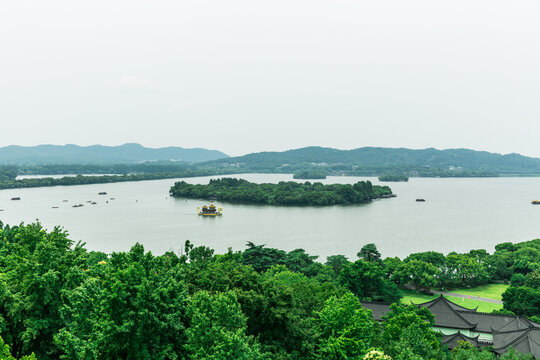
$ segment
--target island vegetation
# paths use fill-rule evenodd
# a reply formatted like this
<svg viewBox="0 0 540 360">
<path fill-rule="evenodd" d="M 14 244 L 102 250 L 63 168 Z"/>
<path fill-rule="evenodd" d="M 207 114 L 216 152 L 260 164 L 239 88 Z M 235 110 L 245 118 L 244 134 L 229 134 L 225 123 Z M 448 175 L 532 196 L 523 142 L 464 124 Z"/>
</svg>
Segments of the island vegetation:
<svg viewBox="0 0 540 360">
<path fill-rule="evenodd" d="M 313 179 L 326 179 L 326 174 L 324 171 L 312 170 L 303 170 L 305 171 L 300 171 L 293 174 L 293 178 L 296 179 L 304 179 L 308 180 Z"/>
<path fill-rule="evenodd" d="M 111 175 L 87 175 L 65 176 L 58 178 L 48 177 L 16 179 L 14 177 L 2 179 L 0 173 L 0 189 L 30 188 L 39 187 L 62 186 L 78 185 L 99 184 L 122 182 L 143 181 L 150 180 L 169 179 L 212 175 L 214 171 L 190 169 L 192 170 L 184 170 L 180 172 L 168 173 L 160 173 L 156 172 L 133 174 Z"/>
<path fill-rule="evenodd" d="M 385 174 L 378 177 L 378 180 L 382 182 L 408 182 L 409 178 L 407 175 L 403 174 Z"/>
<path fill-rule="evenodd" d="M 433 316 L 427 308 L 397 304 L 401 295 L 400 287 L 410 283 L 419 288 L 442 287 L 449 289 L 505 280 L 511 284 L 503 295 L 505 313 L 528 316 L 538 323 L 540 312 L 540 240 L 498 244 L 493 254 L 480 250 L 445 255 L 435 252 L 415 253 L 404 259 L 382 257 L 374 244 L 360 245 L 356 260 L 336 254 L 320 262 L 302 249 L 286 251 L 248 242 L 245 250 L 216 254 L 211 248 L 186 241 L 181 252 L 153 255 L 137 243 L 128 251 L 109 254 L 87 250 L 83 244 L 73 242 L 60 227 L 47 232 L 39 223 L 12 226 L 0 224 L 0 359 L 171 359 L 256 360 L 389 359 L 494 360 L 495 356 L 486 349 L 481 351 L 464 344 L 451 351 L 441 344 L 441 334 L 432 330 Z M 382 300 L 396 303 L 380 324 L 359 301 Z M 510 352 L 500 359 L 525 360 L 531 357 Z"/>
<path fill-rule="evenodd" d="M 328 185 L 307 182 L 299 183 L 292 181 L 275 184 L 260 184 L 252 183 L 242 179 L 230 178 L 223 178 L 210 181 L 207 185 L 197 184 L 190 184 L 184 181 L 177 182 L 170 188 L 170 196 L 177 197 L 216 200 L 227 202 L 278 205 L 296 205 L 300 206 L 317 205 L 356 204 L 391 195 L 393 191 L 387 186 L 375 186 L 369 181 L 360 181 L 353 185 L 336 184 Z"/>
</svg>

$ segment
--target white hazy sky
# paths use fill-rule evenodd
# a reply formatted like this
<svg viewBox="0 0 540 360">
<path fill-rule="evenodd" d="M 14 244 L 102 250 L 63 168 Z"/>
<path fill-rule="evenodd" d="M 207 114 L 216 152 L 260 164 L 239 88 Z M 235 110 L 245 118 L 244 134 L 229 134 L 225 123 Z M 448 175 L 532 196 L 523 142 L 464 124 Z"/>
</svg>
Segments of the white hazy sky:
<svg viewBox="0 0 540 360">
<path fill-rule="evenodd" d="M 149 147 L 173 146 L 214 148 L 232 155 L 268 150 L 280 150 L 317 145 L 348 149 L 365 146 L 458 148 L 462 147 L 503 153 L 516 152 L 540 158 L 540 3 L 536 0 L 406 0 L 268 0 L 191 0 L 162 1 L 158 0 L 0 0 L 0 146 L 73 143 L 81 145 L 138 142 Z"/>
</svg>

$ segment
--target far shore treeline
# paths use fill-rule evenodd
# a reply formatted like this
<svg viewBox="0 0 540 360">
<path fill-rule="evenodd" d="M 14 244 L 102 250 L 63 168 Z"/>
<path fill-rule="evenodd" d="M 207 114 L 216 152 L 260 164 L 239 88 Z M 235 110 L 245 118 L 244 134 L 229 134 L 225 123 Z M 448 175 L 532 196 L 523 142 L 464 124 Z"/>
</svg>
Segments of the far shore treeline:
<svg viewBox="0 0 540 360">
<path fill-rule="evenodd" d="M 355 204 L 369 201 L 375 199 L 392 195 L 391 189 L 387 186 L 372 185 L 371 181 L 359 181 L 353 185 L 347 184 L 340 184 L 324 185 L 320 183 L 300 183 L 292 181 L 275 184 L 266 183 L 262 184 L 252 183 L 242 179 L 230 178 L 221 178 L 223 179 L 210 180 L 208 185 L 186 183 L 185 181 L 176 182 L 170 189 L 170 196 L 177 197 L 216 200 L 227 202 L 260 204 L 277 205 L 296 205 L 300 206 L 317 205 Z"/>
<path fill-rule="evenodd" d="M 245 250 L 216 254 L 213 249 L 186 241 L 181 252 L 154 255 L 136 243 L 130 250 L 109 254 L 87 250 L 83 244 L 73 242 L 60 227 L 47 232 L 39 223 L 9 226 L 0 223 L 0 359 L 50 360 L 57 359 L 138 359 L 289 360 L 387 359 L 398 360 L 496 360 L 489 349 L 479 350 L 465 343 L 450 351 L 441 342 L 441 334 L 433 330 L 434 316 L 424 307 L 399 305 L 402 288 L 430 289 L 435 288 L 448 290 L 504 281 L 511 284 L 502 295 L 504 306 L 500 313 L 528 316 L 533 321 L 540 322 L 540 240 L 498 244 L 493 255 L 482 249 L 446 255 L 431 251 L 412 254 L 405 258 L 383 258 L 374 244 L 359 244 L 357 259 L 350 259 L 337 253 L 320 262 L 302 249 L 286 251 L 248 242 Z M 373 319 L 371 311 L 363 308 L 360 301 L 380 301 L 396 302 L 380 324 Z M 525 360 L 531 357 L 510 352 L 499 359 Z"/>
<path fill-rule="evenodd" d="M 175 172 L 158 172 L 136 173 L 113 175 L 87 175 L 65 176 L 58 178 L 47 177 L 39 178 L 35 178 L 15 179 L 17 175 L 13 170 L 0 171 L 0 189 L 32 188 L 37 187 L 63 186 L 78 185 L 101 184 L 121 182 L 127 182 L 153 180 L 181 178 L 216 175 L 216 171 L 189 169 L 185 169 Z M 228 174 L 228 171 L 223 171 L 219 174 Z"/>
</svg>

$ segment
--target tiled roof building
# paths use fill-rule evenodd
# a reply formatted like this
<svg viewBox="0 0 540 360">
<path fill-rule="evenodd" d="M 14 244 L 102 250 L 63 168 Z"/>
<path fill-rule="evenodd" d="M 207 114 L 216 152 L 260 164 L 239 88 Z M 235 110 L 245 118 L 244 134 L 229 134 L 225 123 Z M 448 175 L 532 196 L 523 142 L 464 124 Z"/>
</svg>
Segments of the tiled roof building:
<svg viewBox="0 0 540 360">
<path fill-rule="evenodd" d="M 463 307 L 450 301 L 442 296 L 424 303 L 410 305 L 428 308 L 433 313 L 435 322 L 433 329 L 440 331 L 443 335 L 442 341 L 450 348 L 457 346 L 459 341 L 468 341 L 476 347 L 487 346 L 493 346 L 493 351 L 498 354 L 505 354 L 512 346 L 516 351 L 526 354 L 532 354 L 536 359 L 540 359 L 540 325 L 533 322 L 525 317 L 509 315 L 484 313 Z M 364 307 L 372 310 L 373 318 L 381 322 L 383 316 L 390 311 L 390 304 L 377 302 L 361 302 Z"/>
</svg>

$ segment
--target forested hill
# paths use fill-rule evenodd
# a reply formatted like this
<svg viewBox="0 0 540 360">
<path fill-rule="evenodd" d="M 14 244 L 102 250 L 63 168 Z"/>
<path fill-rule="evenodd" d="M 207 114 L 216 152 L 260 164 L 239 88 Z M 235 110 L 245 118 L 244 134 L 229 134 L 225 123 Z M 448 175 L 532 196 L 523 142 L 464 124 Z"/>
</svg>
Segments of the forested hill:
<svg viewBox="0 0 540 360">
<path fill-rule="evenodd" d="M 221 151 L 198 148 L 189 149 L 180 147 L 146 148 L 139 144 L 130 143 L 118 146 L 109 146 L 95 145 L 86 147 L 74 145 L 41 145 L 30 147 L 18 146 L 14 145 L 0 148 L 0 164 L 111 164 L 128 163 L 150 161 L 170 160 L 192 162 L 200 162 L 229 157 Z"/>
<path fill-rule="evenodd" d="M 514 154 L 503 155 L 489 152 L 464 149 L 458 149 L 438 150 L 433 148 L 418 150 L 399 148 L 364 147 L 352 150 L 340 150 L 331 148 L 315 147 L 307 147 L 283 152 L 264 152 L 207 162 L 202 165 L 218 167 L 234 167 L 252 171 L 292 172 L 296 170 L 317 167 L 324 169 L 329 173 L 339 173 L 365 175 L 378 175 L 382 173 L 396 171 L 422 175 L 464 176 L 483 175 L 487 176 L 500 175 L 532 175 L 540 174 L 540 159 Z"/>
</svg>

